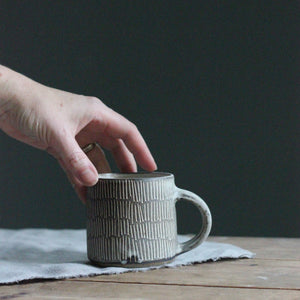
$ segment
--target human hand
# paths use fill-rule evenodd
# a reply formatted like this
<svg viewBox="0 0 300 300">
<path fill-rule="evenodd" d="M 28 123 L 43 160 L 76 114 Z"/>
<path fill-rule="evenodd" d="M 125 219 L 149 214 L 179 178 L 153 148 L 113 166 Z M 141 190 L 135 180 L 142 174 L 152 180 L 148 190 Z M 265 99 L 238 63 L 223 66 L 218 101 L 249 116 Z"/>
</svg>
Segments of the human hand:
<svg viewBox="0 0 300 300">
<path fill-rule="evenodd" d="M 138 169 L 136 162 L 145 170 L 153 172 L 156 168 L 156 164 L 143 138 L 135 125 L 122 116 L 106 106 L 103 102 L 96 98 L 79 95 L 47 87 L 7 68 L 0 66 L 0 128 L 9 135 L 14 138 L 37 148 L 45 150 L 57 159 L 59 163 L 66 173 L 81 200 L 85 202 L 85 187 L 94 185 L 98 179 L 98 172 L 109 172 L 110 169 L 100 146 L 111 152 L 121 172 L 134 172 Z M 82 151 L 82 147 L 95 141 L 99 146 L 86 154 Z"/>
</svg>

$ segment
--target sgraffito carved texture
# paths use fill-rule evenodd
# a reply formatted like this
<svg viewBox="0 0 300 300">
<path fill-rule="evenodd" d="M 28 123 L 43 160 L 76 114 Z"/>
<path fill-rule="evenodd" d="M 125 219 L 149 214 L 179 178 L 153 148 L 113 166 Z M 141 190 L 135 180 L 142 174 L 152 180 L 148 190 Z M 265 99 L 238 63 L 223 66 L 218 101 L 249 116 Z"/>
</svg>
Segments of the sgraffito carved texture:
<svg viewBox="0 0 300 300">
<path fill-rule="evenodd" d="M 175 256 L 177 243 L 176 214 L 174 199 L 175 187 L 173 178 L 163 178 L 154 180 L 100 180 L 94 188 L 89 191 L 87 207 L 87 228 L 88 256 L 92 261 L 103 262 L 112 262 L 124 264 L 133 263 L 139 263 L 169 259 Z"/>
</svg>

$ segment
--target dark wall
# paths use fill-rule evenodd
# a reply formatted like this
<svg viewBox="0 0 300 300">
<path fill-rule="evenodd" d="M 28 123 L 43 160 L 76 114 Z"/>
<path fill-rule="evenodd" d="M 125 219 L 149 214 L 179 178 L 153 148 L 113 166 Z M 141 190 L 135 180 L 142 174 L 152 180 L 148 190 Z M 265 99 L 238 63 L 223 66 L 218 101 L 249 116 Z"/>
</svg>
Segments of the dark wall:
<svg viewBox="0 0 300 300">
<path fill-rule="evenodd" d="M 0 1 L 0 62 L 44 84 L 76 93 L 97 96 L 114 109 L 136 123 L 146 140 L 158 164 L 159 170 L 174 172 L 178 186 L 195 192 L 203 197 L 211 209 L 213 217 L 213 235 L 278 236 L 299 236 L 300 221 L 298 137 L 299 99 L 299 5 L 297 1 L 236 1 L 234 5 L 227 1 L 6 1 Z M 11 139 L 0 132 L 0 227 L 18 228 L 22 227 L 81 228 L 85 226 L 85 209 L 76 196 L 55 160 L 45 153 Z M 179 227 L 181 232 L 195 231 L 198 216 L 191 206 L 178 203 Z"/>
</svg>

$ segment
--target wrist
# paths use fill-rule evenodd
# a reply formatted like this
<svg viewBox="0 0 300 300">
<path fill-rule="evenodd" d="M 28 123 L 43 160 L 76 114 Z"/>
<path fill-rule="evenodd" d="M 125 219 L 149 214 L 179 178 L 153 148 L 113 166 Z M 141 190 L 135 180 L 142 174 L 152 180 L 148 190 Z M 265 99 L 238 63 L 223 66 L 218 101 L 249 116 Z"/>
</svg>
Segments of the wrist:
<svg viewBox="0 0 300 300">
<path fill-rule="evenodd" d="M 11 93 L 10 82 L 10 70 L 4 66 L 0 65 L 0 129 L 2 129 L 3 121 L 4 123 L 7 117 L 7 113 L 10 109 L 10 102 L 12 101 L 8 100 L 12 97 Z"/>
<path fill-rule="evenodd" d="M 27 106 L 29 101 L 31 98 L 29 93 L 32 93 L 33 87 L 33 81 L 25 76 L 10 69 L 4 66 L 0 65 L 0 129 L 3 129 L 3 127 L 11 113 L 16 107 L 23 107 Z"/>
</svg>

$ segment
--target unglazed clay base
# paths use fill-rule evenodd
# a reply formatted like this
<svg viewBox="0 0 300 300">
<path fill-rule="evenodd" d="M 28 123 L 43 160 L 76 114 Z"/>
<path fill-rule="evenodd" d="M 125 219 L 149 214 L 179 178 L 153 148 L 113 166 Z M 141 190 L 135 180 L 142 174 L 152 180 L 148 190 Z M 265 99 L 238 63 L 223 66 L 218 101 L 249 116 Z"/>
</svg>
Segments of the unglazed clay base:
<svg viewBox="0 0 300 300">
<path fill-rule="evenodd" d="M 108 263 L 104 262 L 100 262 L 94 261 L 90 259 L 90 261 L 91 263 L 100 267 L 114 267 L 133 268 L 141 268 L 155 266 L 163 265 L 171 262 L 176 258 L 174 257 L 172 258 L 170 258 L 161 260 L 146 262 L 137 263 L 135 262 L 124 262 L 126 263 L 118 262 Z"/>
</svg>

